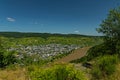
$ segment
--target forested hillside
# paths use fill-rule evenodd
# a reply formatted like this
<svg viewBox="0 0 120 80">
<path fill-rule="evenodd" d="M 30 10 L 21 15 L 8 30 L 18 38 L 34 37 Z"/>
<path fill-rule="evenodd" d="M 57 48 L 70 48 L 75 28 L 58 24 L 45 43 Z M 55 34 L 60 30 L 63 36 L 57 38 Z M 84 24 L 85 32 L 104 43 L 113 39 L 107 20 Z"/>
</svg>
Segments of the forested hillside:
<svg viewBox="0 0 120 80">
<path fill-rule="evenodd" d="M 2 42 L 6 44 L 6 47 L 10 47 L 10 46 L 14 47 L 20 45 L 28 45 L 26 46 L 30 45 L 34 45 L 47 44 L 55 43 L 58 44 L 70 44 L 68 45 L 73 44 L 80 45 L 81 47 L 86 46 L 90 46 L 94 45 L 99 44 L 102 42 L 102 37 L 96 36 L 88 36 L 84 35 L 70 34 L 58 34 L 42 33 L 27 33 L 11 32 L 0 32 L 1 38 L 2 41 L 4 41 Z"/>
</svg>

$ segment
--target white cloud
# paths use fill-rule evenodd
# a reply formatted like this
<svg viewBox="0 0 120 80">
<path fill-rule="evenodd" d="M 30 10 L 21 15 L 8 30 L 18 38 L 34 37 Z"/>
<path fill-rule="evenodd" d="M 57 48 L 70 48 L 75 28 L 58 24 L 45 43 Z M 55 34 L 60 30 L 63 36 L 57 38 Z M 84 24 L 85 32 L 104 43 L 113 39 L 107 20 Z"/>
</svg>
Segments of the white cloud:
<svg viewBox="0 0 120 80">
<path fill-rule="evenodd" d="M 10 22 L 14 22 L 17 21 L 13 18 L 9 17 L 5 18 L 8 19 L 6 20 Z"/>
<path fill-rule="evenodd" d="M 74 31 L 75 33 L 79 33 L 79 31 Z"/>
</svg>

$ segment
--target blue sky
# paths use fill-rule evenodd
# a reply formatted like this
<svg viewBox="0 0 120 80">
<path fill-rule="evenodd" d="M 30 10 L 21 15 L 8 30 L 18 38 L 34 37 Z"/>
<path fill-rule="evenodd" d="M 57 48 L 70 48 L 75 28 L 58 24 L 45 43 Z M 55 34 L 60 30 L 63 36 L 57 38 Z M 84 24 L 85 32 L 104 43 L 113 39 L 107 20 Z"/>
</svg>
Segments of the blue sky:
<svg viewBox="0 0 120 80">
<path fill-rule="evenodd" d="M 43 32 L 52 33 L 70 33 L 77 34 L 96 35 L 100 35 L 96 32 L 96 28 L 98 28 L 100 23 L 105 19 L 107 15 L 109 10 L 116 7 L 120 5 L 120 1 L 118 0 L 0 0 L 0 31 L 9 31 L 28 32 L 40 32 L 45 33 Z"/>
</svg>

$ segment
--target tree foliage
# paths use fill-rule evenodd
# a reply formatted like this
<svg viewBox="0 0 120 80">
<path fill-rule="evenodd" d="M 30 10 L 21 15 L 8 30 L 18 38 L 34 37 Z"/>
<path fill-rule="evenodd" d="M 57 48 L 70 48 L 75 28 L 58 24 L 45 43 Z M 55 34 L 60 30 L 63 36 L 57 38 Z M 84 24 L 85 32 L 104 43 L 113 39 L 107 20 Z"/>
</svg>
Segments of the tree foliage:
<svg viewBox="0 0 120 80">
<path fill-rule="evenodd" d="M 119 46 L 120 48 L 119 42 L 120 44 L 120 7 L 115 9 L 110 10 L 108 15 L 106 19 L 104 20 L 103 20 L 102 24 L 100 24 L 101 27 L 97 29 L 97 31 L 104 34 L 105 36 L 105 45 L 107 45 L 113 54 L 114 53 L 120 53 L 120 49 Z"/>
<path fill-rule="evenodd" d="M 109 39 L 113 40 L 118 39 L 116 40 L 120 39 L 119 35 L 120 37 L 120 6 L 119 8 L 110 10 L 108 16 L 105 20 L 103 20 L 102 24 L 100 24 L 101 27 L 97 29 L 97 31 L 102 33 Z"/>
<path fill-rule="evenodd" d="M 9 65 L 14 64 L 16 61 L 15 52 L 10 51 L 12 52 L 9 51 L 6 51 L 4 45 L 5 45 L 3 40 L 0 38 L 0 68 L 4 68 Z"/>
</svg>

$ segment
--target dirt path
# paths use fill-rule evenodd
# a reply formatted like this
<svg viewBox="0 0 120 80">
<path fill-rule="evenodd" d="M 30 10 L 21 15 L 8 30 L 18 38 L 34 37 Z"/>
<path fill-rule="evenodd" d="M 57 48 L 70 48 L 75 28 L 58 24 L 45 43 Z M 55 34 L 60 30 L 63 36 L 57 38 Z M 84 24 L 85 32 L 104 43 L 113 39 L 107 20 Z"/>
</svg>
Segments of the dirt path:
<svg viewBox="0 0 120 80">
<path fill-rule="evenodd" d="M 81 48 L 74 51 L 70 54 L 69 55 L 57 60 L 57 61 L 54 62 L 63 62 L 67 63 L 73 60 L 78 59 L 86 55 L 86 53 L 89 49 L 91 47 L 83 47 L 85 48 Z"/>
</svg>

